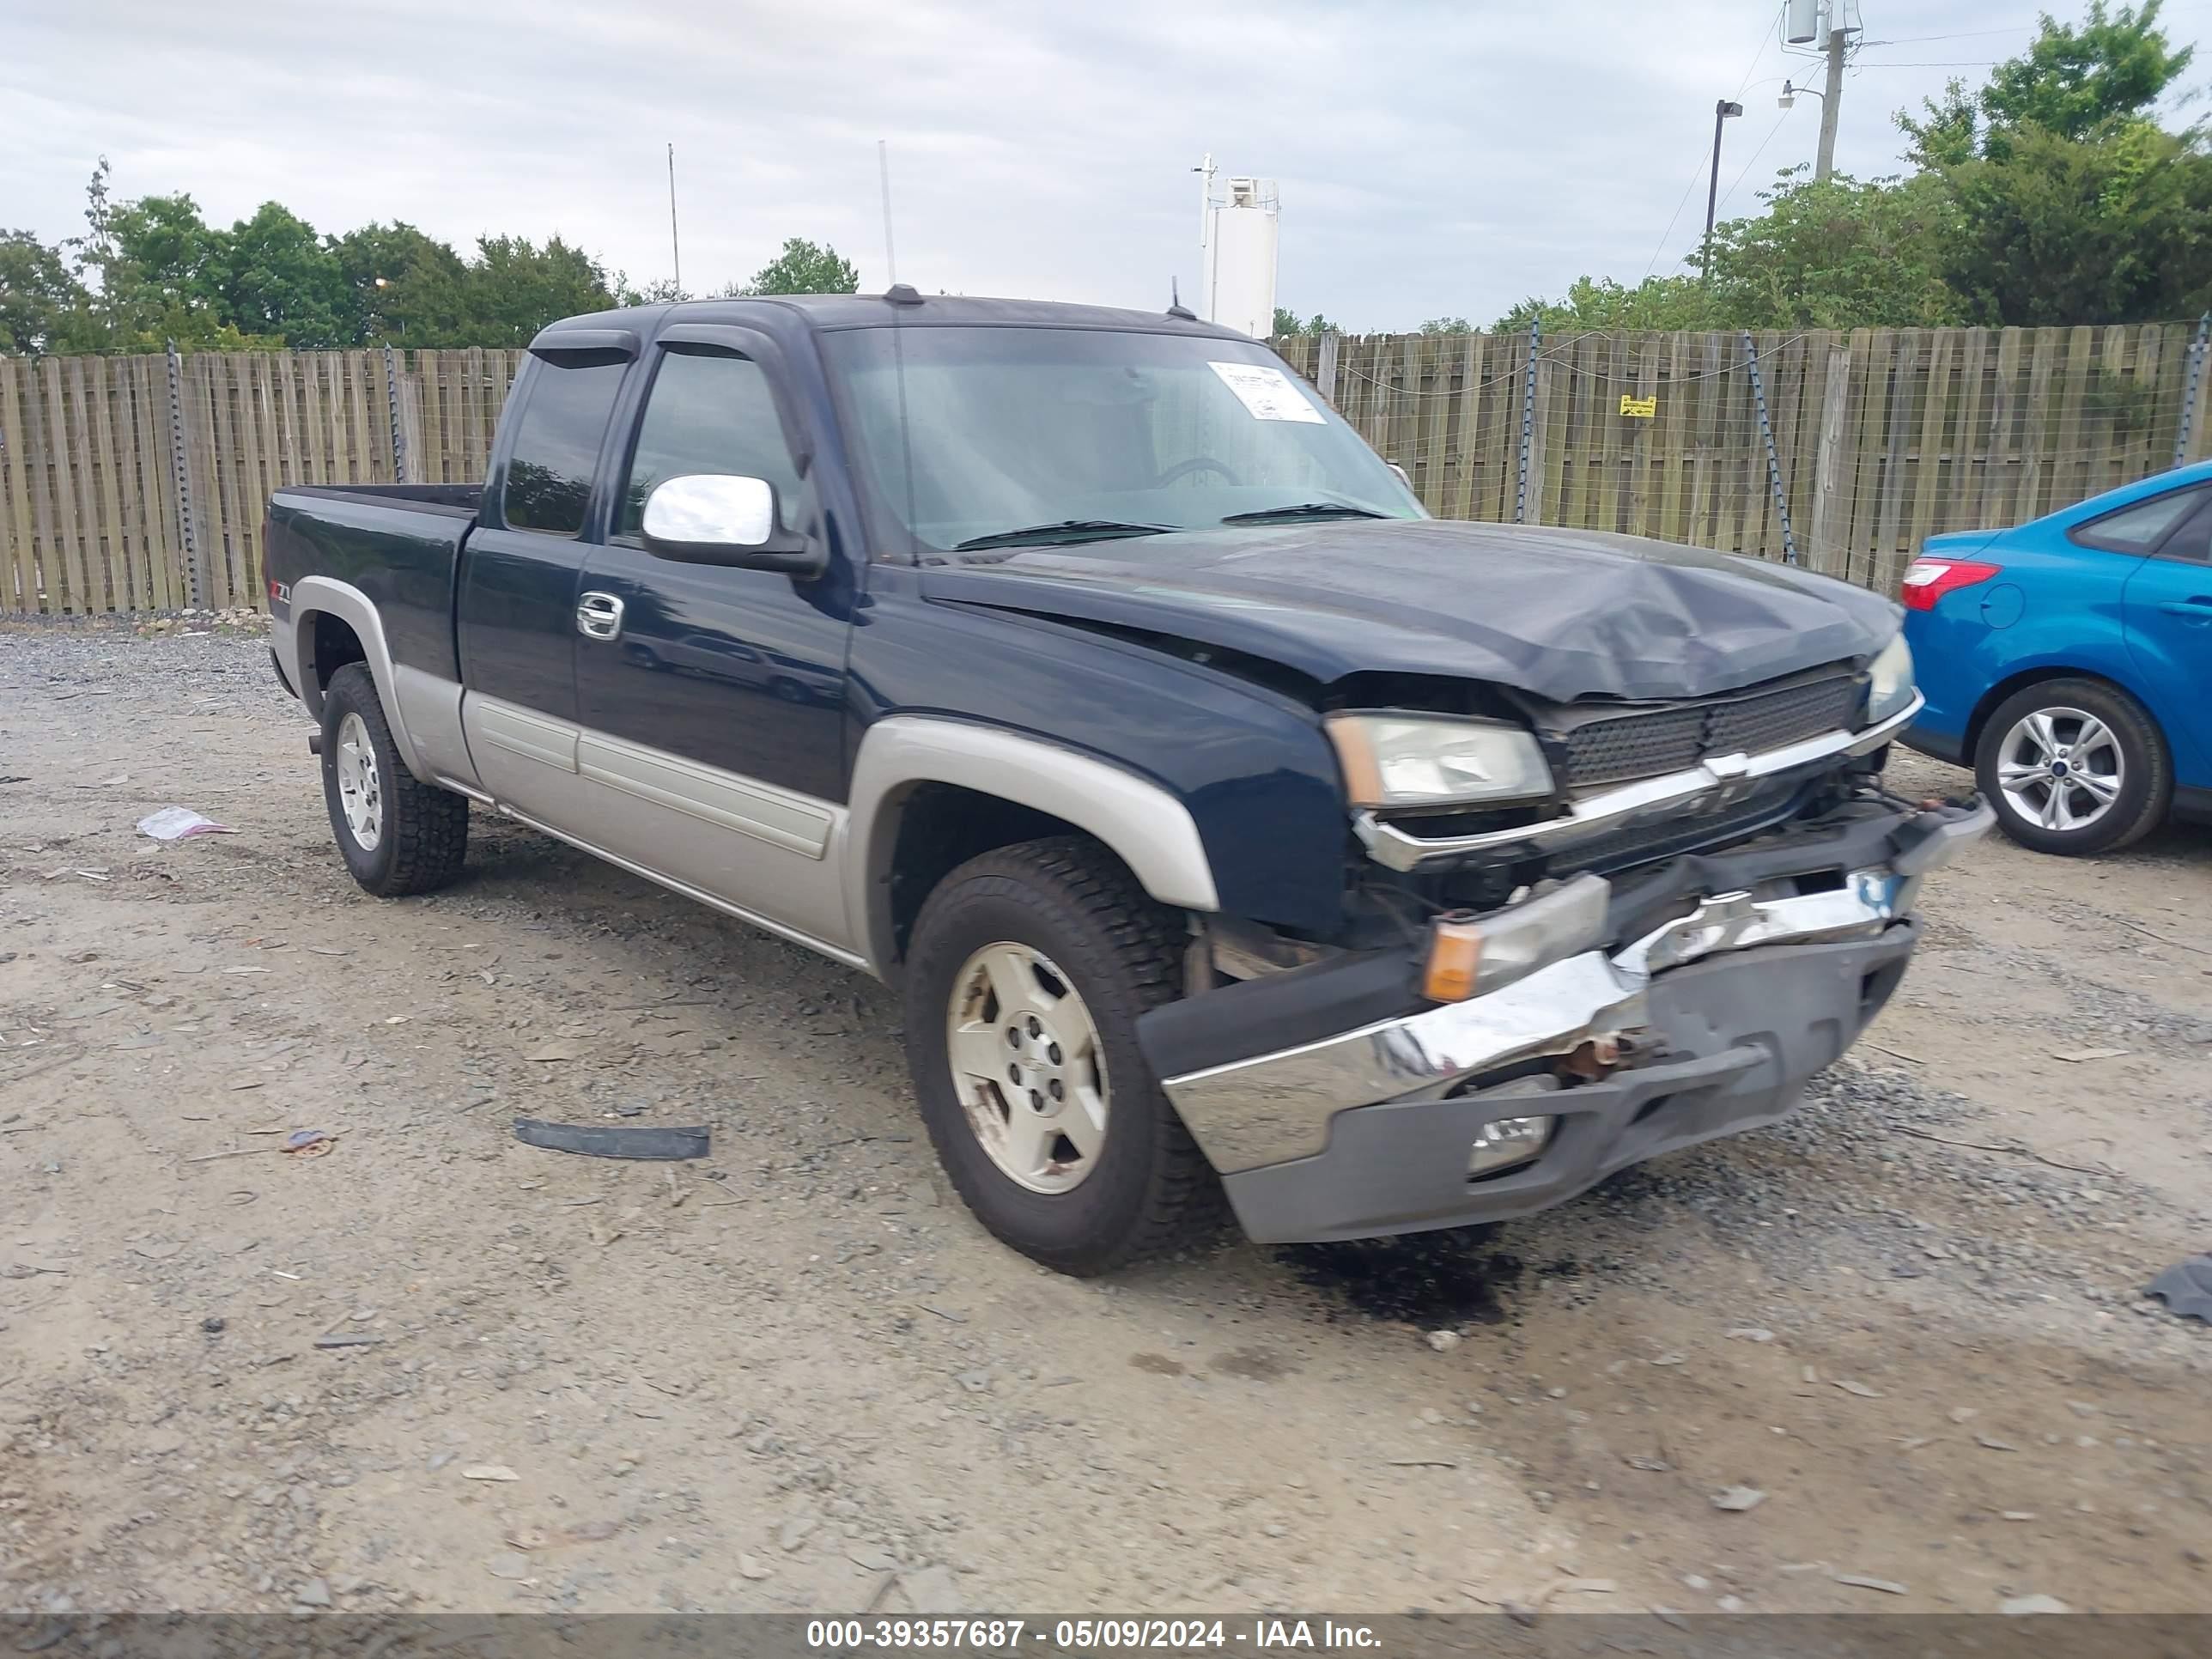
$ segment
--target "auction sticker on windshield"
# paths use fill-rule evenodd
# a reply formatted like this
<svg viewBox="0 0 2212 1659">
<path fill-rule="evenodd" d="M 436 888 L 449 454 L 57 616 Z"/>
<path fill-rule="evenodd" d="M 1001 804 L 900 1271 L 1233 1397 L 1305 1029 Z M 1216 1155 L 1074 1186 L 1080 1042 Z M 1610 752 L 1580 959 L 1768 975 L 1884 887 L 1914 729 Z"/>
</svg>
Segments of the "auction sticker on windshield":
<svg viewBox="0 0 2212 1659">
<path fill-rule="evenodd" d="M 1283 371 L 1272 366 L 1212 361 L 1210 366 L 1256 420 L 1325 423 L 1324 416 Z"/>
</svg>

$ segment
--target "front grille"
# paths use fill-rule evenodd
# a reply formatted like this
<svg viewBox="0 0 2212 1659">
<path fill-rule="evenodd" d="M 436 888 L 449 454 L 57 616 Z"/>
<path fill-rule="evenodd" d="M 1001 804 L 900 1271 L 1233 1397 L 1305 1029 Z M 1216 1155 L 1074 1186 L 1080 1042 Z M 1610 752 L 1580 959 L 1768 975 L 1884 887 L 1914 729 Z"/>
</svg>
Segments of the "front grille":
<svg viewBox="0 0 2212 1659">
<path fill-rule="evenodd" d="M 1566 781 L 1572 790 L 1683 770 L 1696 764 L 1703 757 L 1708 710 L 1691 706 L 1591 722 L 1575 730 L 1566 740 Z"/>
<path fill-rule="evenodd" d="M 1857 712 L 1862 686 L 1854 675 L 1838 674 L 1722 700 L 1668 706 L 1611 718 L 1589 720 L 1566 732 L 1563 742 L 1565 781 L 1575 792 L 1685 770 L 1709 756 L 1768 750 L 1850 726 Z"/>
</svg>

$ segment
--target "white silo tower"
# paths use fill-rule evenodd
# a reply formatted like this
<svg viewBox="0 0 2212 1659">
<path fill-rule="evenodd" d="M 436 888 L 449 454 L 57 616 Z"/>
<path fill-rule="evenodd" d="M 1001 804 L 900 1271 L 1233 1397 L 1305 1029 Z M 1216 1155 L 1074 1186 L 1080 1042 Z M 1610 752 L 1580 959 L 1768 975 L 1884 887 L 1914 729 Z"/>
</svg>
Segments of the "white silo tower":
<svg viewBox="0 0 2212 1659">
<path fill-rule="evenodd" d="M 1202 171 L 1206 179 L 1202 282 L 1200 311 L 1206 319 L 1264 340 L 1272 334 L 1275 304 L 1280 199 L 1273 179 L 1240 176 L 1229 178 L 1218 200 L 1212 189 L 1212 162 L 1209 156 Z"/>
</svg>

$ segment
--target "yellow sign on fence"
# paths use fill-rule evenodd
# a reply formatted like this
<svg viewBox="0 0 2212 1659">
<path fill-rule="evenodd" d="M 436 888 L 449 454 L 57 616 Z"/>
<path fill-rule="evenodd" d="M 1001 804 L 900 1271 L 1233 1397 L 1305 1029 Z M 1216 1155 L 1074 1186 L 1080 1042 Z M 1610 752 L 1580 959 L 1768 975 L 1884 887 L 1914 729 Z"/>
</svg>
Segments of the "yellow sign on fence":
<svg viewBox="0 0 2212 1659">
<path fill-rule="evenodd" d="M 1645 419 L 1656 418 L 1657 402 L 1656 395 L 1641 398 L 1627 394 L 1622 394 L 1620 404 L 1620 413 L 1622 416 Z"/>
</svg>

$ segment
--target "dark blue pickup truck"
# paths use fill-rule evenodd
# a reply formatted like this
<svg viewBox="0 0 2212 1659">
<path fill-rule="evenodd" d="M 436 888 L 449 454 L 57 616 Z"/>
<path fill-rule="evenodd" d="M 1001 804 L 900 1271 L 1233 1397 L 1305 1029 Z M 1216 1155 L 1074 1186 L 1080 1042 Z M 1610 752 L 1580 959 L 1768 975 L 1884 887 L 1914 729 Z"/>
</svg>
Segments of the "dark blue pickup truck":
<svg viewBox="0 0 2212 1659">
<path fill-rule="evenodd" d="M 712 301 L 578 317 L 539 335 L 505 410 L 483 488 L 288 489 L 270 501 L 267 544 L 277 671 L 313 716 L 333 831 L 354 878 L 380 896 L 429 890 L 461 866 L 472 802 L 902 988 L 915 1097 L 950 1179 L 999 1237 L 1058 1269 L 1093 1273 L 1188 1237 L 1226 1201 L 1260 1240 L 1345 1239 L 1511 1217 L 1562 1201 L 1637 1159 L 1778 1118 L 1884 1004 L 1914 947 L 1918 878 L 1989 826 L 1984 806 L 1901 802 L 1880 785 L 1887 744 L 1921 706 L 1893 604 L 1792 569 L 1608 534 L 1433 521 L 1391 468 L 1261 345 L 1180 314 L 921 296 L 898 288 L 882 296 Z"/>
</svg>

